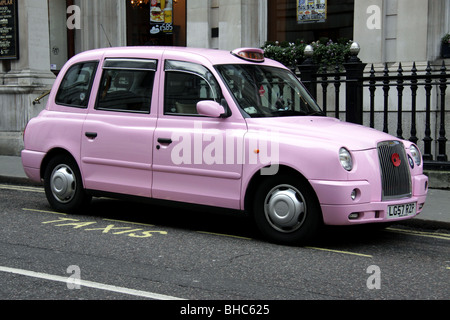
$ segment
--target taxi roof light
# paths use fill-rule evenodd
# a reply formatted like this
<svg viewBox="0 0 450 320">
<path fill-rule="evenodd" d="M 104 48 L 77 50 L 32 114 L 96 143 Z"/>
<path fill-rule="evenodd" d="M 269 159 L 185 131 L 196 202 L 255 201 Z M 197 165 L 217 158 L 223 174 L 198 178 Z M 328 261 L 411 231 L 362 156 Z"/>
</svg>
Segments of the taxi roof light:
<svg viewBox="0 0 450 320">
<path fill-rule="evenodd" d="M 264 52 L 262 49 L 254 48 L 241 48 L 234 50 L 230 53 L 242 59 L 253 62 L 264 62 L 265 58 L 264 57 Z"/>
</svg>

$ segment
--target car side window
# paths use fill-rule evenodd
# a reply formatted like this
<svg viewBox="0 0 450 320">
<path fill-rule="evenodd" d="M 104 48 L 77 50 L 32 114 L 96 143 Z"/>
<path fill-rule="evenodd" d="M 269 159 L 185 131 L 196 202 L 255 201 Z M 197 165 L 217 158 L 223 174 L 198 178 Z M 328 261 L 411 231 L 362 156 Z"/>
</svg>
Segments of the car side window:
<svg viewBox="0 0 450 320">
<path fill-rule="evenodd" d="M 193 63 L 167 60 L 165 64 L 165 89 L 164 114 L 171 115 L 191 115 L 198 116 L 196 106 L 199 101 L 206 100 L 213 100 L 220 103 L 222 97 L 220 88 L 212 73 L 206 67 Z"/>
<path fill-rule="evenodd" d="M 55 100 L 57 104 L 61 105 L 84 108 L 88 106 L 91 88 L 98 64 L 97 60 L 89 62 L 85 62 L 73 65 L 66 73 L 59 87 Z"/>
<path fill-rule="evenodd" d="M 119 112 L 140 113 L 150 113 L 153 87 L 157 61 L 152 60 L 136 59 L 109 59 L 104 62 L 102 79 L 99 88 L 97 100 L 96 109 Z"/>
</svg>

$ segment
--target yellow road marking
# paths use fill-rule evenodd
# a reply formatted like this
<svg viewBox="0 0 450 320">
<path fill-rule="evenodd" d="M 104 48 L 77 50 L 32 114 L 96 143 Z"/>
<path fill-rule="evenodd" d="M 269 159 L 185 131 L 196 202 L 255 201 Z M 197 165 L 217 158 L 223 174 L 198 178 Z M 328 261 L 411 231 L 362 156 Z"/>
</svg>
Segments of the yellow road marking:
<svg viewBox="0 0 450 320">
<path fill-rule="evenodd" d="M 370 255 L 368 255 L 350 252 L 337 250 L 333 250 L 324 248 L 308 247 L 306 247 L 306 248 L 331 252 L 338 253 L 353 255 L 367 257 L 373 257 Z M 251 238 L 239 236 L 225 234 L 217 233 L 202 231 L 197 231 L 198 233 L 219 236 L 233 238 L 247 240 L 252 240 Z M 154 226 L 154 225 L 139 223 L 125 221 L 121 220 L 109 219 L 104 219 L 102 220 L 111 221 L 122 222 L 122 223 L 138 225 L 149 226 Z M 32 211 L 46 213 L 60 214 L 60 213 L 48 211 L 31 209 L 25 209 L 25 208 L 22 210 L 28 211 Z"/>
<path fill-rule="evenodd" d="M 101 220 L 108 221 L 119 222 L 127 224 L 140 225 L 145 226 L 154 227 L 154 225 L 142 223 L 133 222 L 121 220 L 113 219 L 103 219 Z M 27 211 L 42 213 L 48 213 L 52 214 L 63 215 L 67 216 L 68 214 L 56 212 L 54 211 L 50 211 L 34 209 L 22 208 L 22 210 Z"/>
<path fill-rule="evenodd" d="M 387 228 L 386 231 L 397 233 L 426 237 L 433 238 L 437 239 L 450 240 L 450 234 L 419 231 L 406 230 L 402 229 L 392 228 Z M 358 256 L 362 257 L 373 258 L 373 256 L 371 255 L 364 254 L 346 251 L 338 250 L 316 247 L 311 247 L 307 246 L 307 248 L 314 250 L 324 251 L 343 254 Z M 250 238 L 244 237 L 225 234 L 201 231 L 196 231 L 199 233 L 225 237 L 241 239 L 246 240 L 253 240 Z M 129 224 L 147 226 L 155 226 L 150 224 L 139 223 L 113 219 L 102 219 L 108 221 L 114 221 Z M 50 211 L 23 208 L 24 211 L 28 211 L 46 213 L 56 214 L 61 215 L 67 215 L 67 214 Z M 2 189 L 3 185 L 0 185 L 0 189 Z M 17 190 L 12 188 L 10 189 Z M 450 269 L 448 266 L 447 269 Z"/>
<path fill-rule="evenodd" d="M 394 228 L 387 228 L 386 231 L 405 234 L 434 238 L 437 239 L 450 240 L 450 234 L 418 231 L 406 230 Z M 43 188 L 36 187 L 20 186 L 8 185 L 0 184 L 0 189 L 19 191 L 30 192 L 44 193 L 45 192 Z M 26 209 L 22 210 L 47 213 L 58 214 L 64 215 L 66 214 L 56 212 L 40 210 Z M 249 239 L 249 238 L 234 236 L 219 234 L 215 234 L 215 235 L 232 237 L 245 239 Z M 111 221 L 116 221 L 125 223 L 133 223 L 127 221 L 115 220 L 111 219 Z M 138 223 L 134 223 L 132 224 L 140 224 Z M 206 232 L 200 232 L 203 233 L 208 233 Z M 108 220 L 107 218 L 103 220 Z M 146 225 L 145 223 L 141 225 Z M 213 232 L 209 234 L 214 234 Z"/>
<path fill-rule="evenodd" d="M 47 213 L 61 215 L 66 215 L 68 214 L 53 211 L 49 211 L 43 210 L 34 209 L 22 208 L 22 210 L 27 211 L 29 211 L 41 213 Z"/>
<path fill-rule="evenodd" d="M 253 240 L 250 238 L 244 237 L 232 235 L 216 233 L 201 231 L 197 231 L 198 233 L 212 235 L 226 237 L 241 239 L 248 240 Z"/>
<path fill-rule="evenodd" d="M 374 257 L 371 255 L 363 254 L 352 252 L 337 250 L 329 249 L 325 248 L 313 247 L 306 246 L 305 248 L 316 250 L 331 252 L 336 253 L 352 255 L 370 258 Z M 243 237 L 239 236 L 236 236 L 232 235 L 215 233 L 202 231 L 196 231 L 199 233 L 211 235 L 212 235 L 235 238 L 247 240 L 253 240 L 250 238 Z"/>
<path fill-rule="evenodd" d="M 364 257 L 371 258 L 374 256 L 370 255 L 357 253 L 346 251 L 337 250 L 324 248 L 315 247 L 311 247 L 307 246 L 305 248 L 316 250 L 331 252 L 335 253 L 339 253 L 343 254 L 359 256 Z"/>
<path fill-rule="evenodd" d="M 111 219 L 104 219 L 102 220 L 108 221 L 119 222 L 129 224 L 138 225 L 154 227 L 156 225 L 141 223 L 133 222 L 121 220 Z"/>
<path fill-rule="evenodd" d="M 433 238 L 437 239 L 450 240 L 450 234 L 441 233 L 437 233 L 420 231 L 406 230 L 394 228 L 387 228 L 386 231 L 397 233 L 413 235 L 418 236 Z"/>
<path fill-rule="evenodd" d="M 43 193 L 45 192 L 43 188 L 35 187 L 20 186 L 6 185 L 0 184 L 0 189 L 9 190 L 19 191 L 30 192 Z"/>
<path fill-rule="evenodd" d="M 122 235 L 124 234 L 130 237 L 137 238 L 147 238 L 151 237 L 155 234 L 167 235 L 169 233 L 166 231 L 154 230 L 145 230 L 141 228 L 137 229 L 132 229 L 132 227 L 116 227 L 115 225 L 111 224 L 107 226 L 102 226 L 95 228 L 87 228 L 87 227 L 99 224 L 95 221 L 84 222 L 78 219 L 70 218 L 66 218 L 60 217 L 56 220 L 42 222 L 42 224 L 51 224 L 56 227 L 71 226 L 75 229 L 79 229 L 85 231 L 102 231 L 103 234 L 107 233 L 115 235 Z M 22 210 L 31 212 L 46 213 L 62 215 L 68 216 L 65 214 L 49 211 L 23 208 Z M 153 225 L 123 221 L 108 219 L 100 219 L 103 221 L 115 221 L 127 224 L 137 225 L 136 224 L 148 227 L 152 227 Z"/>
<path fill-rule="evenodd" d="M 154 225 L 142 223 L 133 222 L 121 220 L 113 219 L 103 219 L 101 220 L 108 221 L 119 222 L 127 224 L 140 225 L 145 226 L 154 227 Z M 22 208 L 22 210 L 27 211 L 42 213 L 47 213 L 61 215 L 66 215 L 68 214 L 53 211 L 49 211 L 43 210 L 34 209 Z"/>
<path fill-rule="evenodd" d="M 352 252 L 323 248 L 313 247 L 304 247 L 306 248 L 316 250 L 331 252 L 336 253 L 352 255 L 370 258 L 374 257 L 371 255 L 363 254 Z M 211 235 L 212 235 L 235 238 L 247 240 L 253 240 L 250 238 L 225 234 L 213 233 L 212 232 L 196 231 L 199 233 Z"/>
</svg>

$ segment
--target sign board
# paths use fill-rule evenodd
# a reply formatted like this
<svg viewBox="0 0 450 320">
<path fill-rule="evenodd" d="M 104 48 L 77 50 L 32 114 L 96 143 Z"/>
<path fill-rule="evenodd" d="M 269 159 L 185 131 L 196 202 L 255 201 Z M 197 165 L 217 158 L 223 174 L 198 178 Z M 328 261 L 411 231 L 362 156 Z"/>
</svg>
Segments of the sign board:
<svg viewBox="0 0 450 320">
<path fill-rule="evenodd" d="M 297 23 L 302 24 L 306 23 L 310 23 L 325 22 L 327 18 L 327 0 L 297 0 Z"/>
<path fill-rule="evenodd" d="M 19 50 L 18 27 L 18 0 L 0 0 L 0 59 L 6 60 L 7 59 L 19 59 Z"/>
<path fill-rule="evenodd" d="M 154 35 L 159 34 L 166 34 L 170 35 L 173 34 L 173 4 L 172 0 L 151 0 L 150 3 L 150 33 Z"/>
</svg>

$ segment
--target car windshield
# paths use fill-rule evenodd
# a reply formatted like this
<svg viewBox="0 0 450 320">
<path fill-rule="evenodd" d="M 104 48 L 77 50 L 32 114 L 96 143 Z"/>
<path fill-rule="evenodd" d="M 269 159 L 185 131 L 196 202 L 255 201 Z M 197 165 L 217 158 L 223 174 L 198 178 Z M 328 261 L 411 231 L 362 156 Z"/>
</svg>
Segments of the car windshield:
<svg viewBox="0 0 450 320">
<path fill-rule="evenodd" d="M 299 81 L 290 71 L 279 68 L 259 65 L 237 64 L 231 65 L 220 65 L 216 66 L 218 71 L 231 91 L 242 110 L 252 118 L 263 117 L 298 116 L 313 115 L 324 115 L 321 109 Z"/>
</svg>

